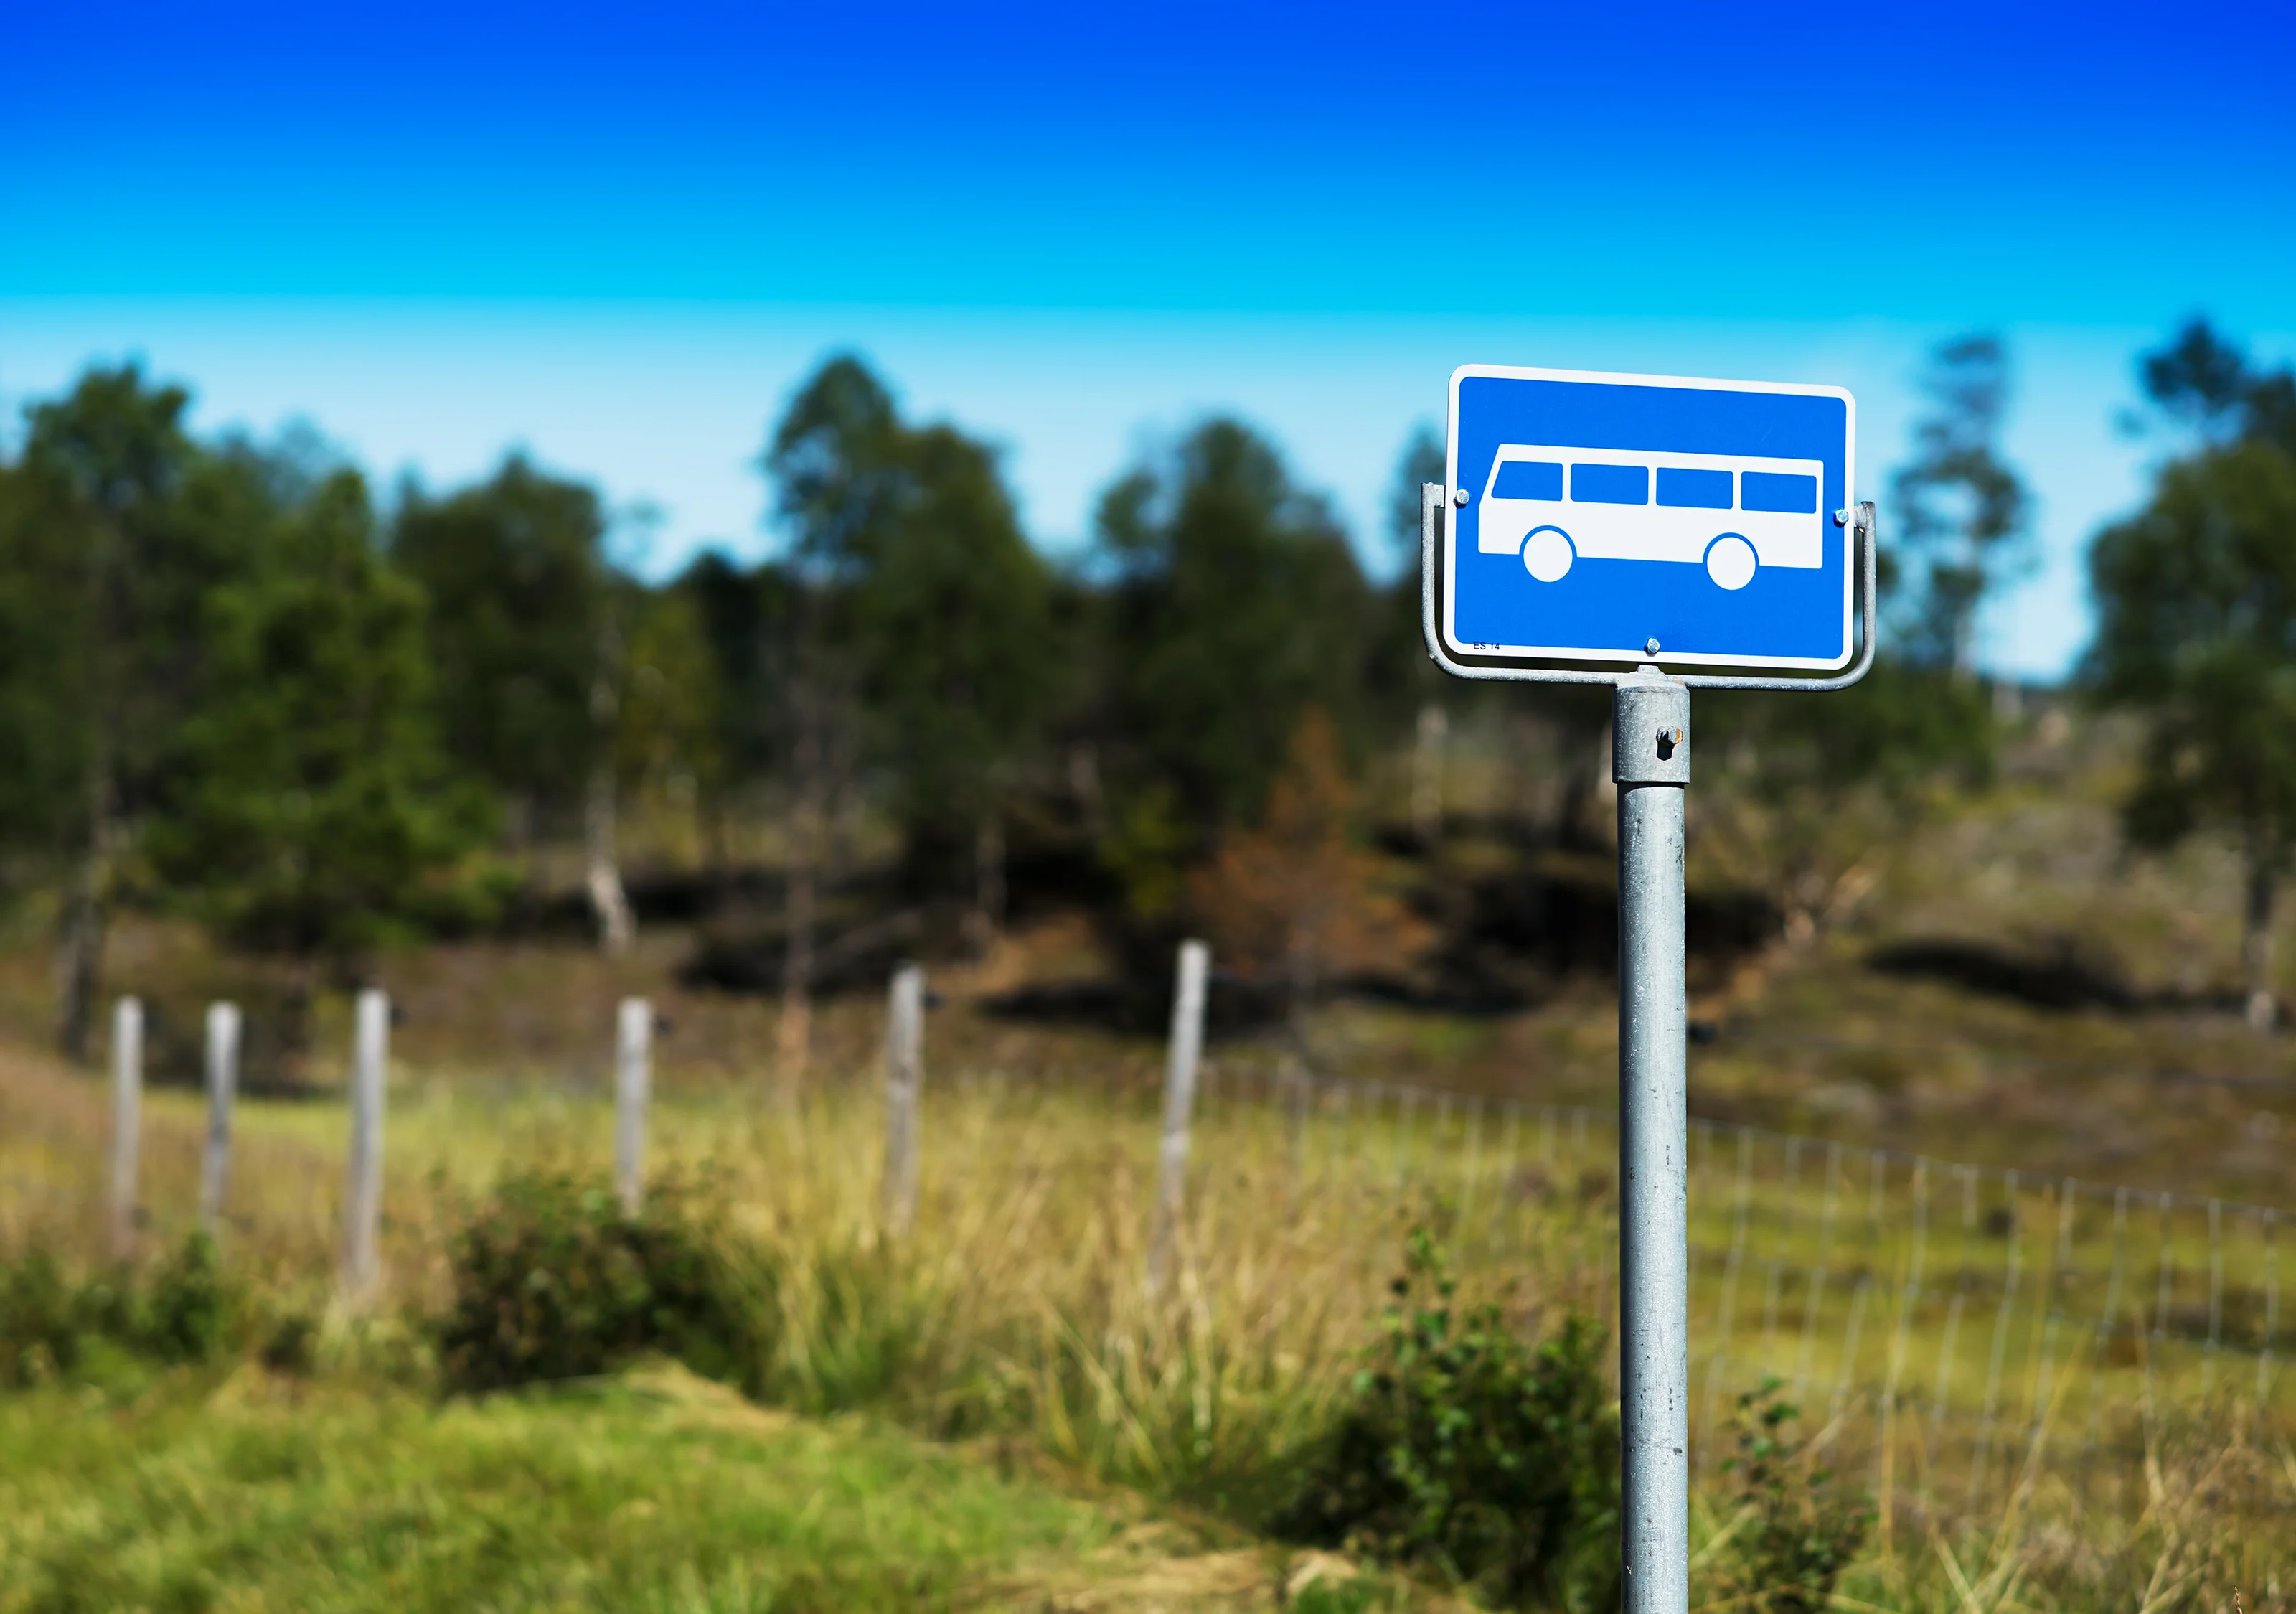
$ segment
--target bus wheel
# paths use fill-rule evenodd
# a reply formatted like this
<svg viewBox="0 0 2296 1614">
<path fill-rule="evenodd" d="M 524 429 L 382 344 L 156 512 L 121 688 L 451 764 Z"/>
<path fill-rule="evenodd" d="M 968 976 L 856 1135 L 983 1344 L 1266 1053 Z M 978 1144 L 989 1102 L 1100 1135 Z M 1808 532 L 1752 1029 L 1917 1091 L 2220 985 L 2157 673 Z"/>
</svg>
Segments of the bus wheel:
<svg viewBox="0 0 2296 1614">
<path fill-rule="evenodd" d="M 1533 578 L 1543 582 L 1556 582 L 1569 572 L 1575 559 L 1575 550 L 1567 534 L 1551 525 L 1537 529 L 1526 536 L 1521 551 L 1522 563 Z"/>
<path fill-rule="evenodd" d="M 1725 534 L 1715 539 L 1706 551 L 1705 564 L 1710 578 L 1719 588 L 1733 591 L 1741 589 L 1752 580 L 1757 569 L 1757 554 L 1746 539 L 1735 534 Z"/>
</svg>

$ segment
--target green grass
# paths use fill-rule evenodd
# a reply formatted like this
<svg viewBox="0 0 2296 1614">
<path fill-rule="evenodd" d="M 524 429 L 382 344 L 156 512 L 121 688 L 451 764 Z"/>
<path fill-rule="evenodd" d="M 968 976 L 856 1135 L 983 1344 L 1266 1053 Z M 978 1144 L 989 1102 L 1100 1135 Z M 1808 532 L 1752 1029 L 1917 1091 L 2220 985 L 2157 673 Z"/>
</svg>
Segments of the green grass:
<svg viewBox="0 0 2296 1614">
<path fill-rule="evenodd" d="M 0 1398 L 0 1610 L 758 1610 L 1053 1608 L 1087 1587 L 1124 1607 L 1128 1585 L 1163 1606 L 1226 1607 L 1271 1600 L 1285 1568 L 1278 1558 L 1146 1513 L 1136 1500 L 1089 1494 L 981 1450 L 938 1446 L 866 1421 L 816 1422 L 760 1410 L 681 1371 L 666 1369 L 547 1394 L 440 1404 L 388 1388 L 315 1386 L 243 1371 L 223 1381 L 175 1375 L 121 1404 L 83 1385 Z"/>
</svg>

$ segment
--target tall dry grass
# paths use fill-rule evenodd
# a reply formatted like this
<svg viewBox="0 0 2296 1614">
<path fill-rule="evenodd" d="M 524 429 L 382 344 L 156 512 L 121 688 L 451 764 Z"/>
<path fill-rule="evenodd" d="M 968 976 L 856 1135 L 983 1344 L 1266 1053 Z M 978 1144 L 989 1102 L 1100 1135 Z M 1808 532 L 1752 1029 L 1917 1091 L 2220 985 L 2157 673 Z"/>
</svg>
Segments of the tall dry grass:
<svg viewBox="0 0 2296 1614">
<path fill-rule="evenodd" d="M 1598 1115 L 1501 1111 L 1423 1095 L 1298 1085 L 1237 1054 L 1215 1067 L 1195 1136 L 1179 1280 L 1154 1301 L 1142 1281 L 1155 1149 L 1155 1094 L 1138 1072 L 1051 1081 L 986 1067 L 928 1077 L 921 1209 L 913 1236 L 893 1242 L 878 1225 L 880 1108 L 865 1067 L 816 1092 L 795 1116 L 775 1113 L 764 1082 L 673 1083 L 652 1113 L 651 1178 L 709 1198 L 767 1259 L 782 1393 L 820 1411 L 873 1405 L 939 1434 L 1022 1438 L 1091 1473 L 1249 1515 L 1269 1501 L 1349 1389 L 1414 1223 L 1439 1232 L 1471 1296 L 1500 1297 L 1521 1328 L 1539 1331 L 1570 1308 L 1608 1318 L 1616 1311 L 1612 1137 Z M 1981 1613 L 2033 1608 L 2229 1609 L 2278 1610 L 2296 1583 L 2296 1419 L 2272 1358 L 2217 1313 L 2206 1340 L 2181 1325 L 2173 1229 L 2147 1268 L 2121 1245 L 2117 1277 L 2062 1256 L 2093 1204 L 2042 1184 L 1988 1223 L 1904 1209 L 1885 1169 L 1849 1193 L 1818 1172 L 1800 1200 L 1778 1171 L 1701 1168 L 1694 1177 L 1693 1392 L 1702 1585 L 1717 1586 L 1740 1509 L 1724 1463 L 1729 1405 L 1764 1374 L 1785 1379 L 1814 1433 L 1808 1456 L 1874 1497 L 1874 1529 L 1838 1604 Z M 452 1231 L 493 1177 L 515 1165 L 604 1173 L 611 1124 L 603 1088 L 481 1085 L 402 1070 L 391 1097 L 383 1242 L 388 1287 L 365 1319 L 333 1301 L 345 1116 L 332 1100 L 243 1104 L 224 1248 L 234 1270 L 283 1304 L 329 1308 L 338 1351 L 381 1334 L 415 1350 L 420 1332 L 393 1322 L 444 1303 Z M 12 1051 L 0 1054 L 0 1249 L 41 1244 L 97 1262 L 108 1110 L 100 1083 Z M 189 1228 L 202 1117 L 196 1094 L 157 1091 L 146 1099 L 144 1245 L 157 1249 Z"/>
</svg>

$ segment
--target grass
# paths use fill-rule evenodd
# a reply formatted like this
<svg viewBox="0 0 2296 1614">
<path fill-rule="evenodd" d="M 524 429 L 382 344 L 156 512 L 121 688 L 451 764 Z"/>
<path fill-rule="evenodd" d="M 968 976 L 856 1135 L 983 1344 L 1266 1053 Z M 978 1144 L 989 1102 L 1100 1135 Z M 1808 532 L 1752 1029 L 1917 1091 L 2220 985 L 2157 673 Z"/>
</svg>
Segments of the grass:
<svg viewBox="0 0 2296 1614">
<path fill-rule="evenodd" d="M 759 1409 L 671 1367 L 556 1392 L 441 1404 L 396 1388 L 299 1384 L 242 1369 L 217 1384 L 179 1375 L 117 1405 L 63 1387 L 0 1400 L 0 1610 L 303 1610 L 303 1614 L 474 1610 L 749 1610 L 1126 1608 L 1267 1606 L 1287 1573 L 1287 1556 L 1239 1541 L 1234 1532 L 1154 1514 L 1130 1497 L 1090 1493 L 981 1449 L 954 1449 L 855 1418 L 819 1422 Z M 1364 1602 L 1400 1602 L 1411 1594 L 1395 1583 L 1366 1581 Z"/>
<path fill-rule="evenodd" d="M 883 1421 L 868 1439 L 985 1441 L 1063 1474 L 1246 1525 L 1263 1517 L 1346 1394 L 1414 1220 L 1447 1239 L 1469 1288 L 1536 1333 L 1574 1307 L 1608 1315 L 1616 1303 L 1610 1136 L 1600 1115 L 1499 1116 L 1450 1100 L 1329 1095 L 1302 1113 L 1267 1101 L 1251 1066 L 1227 1055 L 1196 1136 L 1186 1251 L 1177 1294 L 1152 1304 L 1140 1286 L 1155 1127 L 1146 1091 L 933 1067 L 918 1234 L 894 1245 L 876 1223 L 877 1104 L 865 1080 L 823 1087 L 797 1117 L 775 1116 L 742 1087 L 673 1088 L 653 1112 L 655 1180 L 683 1180 L 774 1264 L 772 1401 L 834 1420 L 857 1408 Z M 1727 1406 L 1766 1365 L 1796 1377 L 1818 1457 L 1882 1512 L 1841 1592 L 1882 1608 L 1972 1610 L 2217 1607 L 2237 1583 L 2254 1610 L 2296 1587 L 2296 1464 L 2284 1374 L 2259 1404 L 2252 1341 L 2229 1325 L 2217 1352 L 2193 1338 L 2195 1251 L 2175 1259 L 2162 1337 L 2152 1333 L 2158 1271 L 2127 1258 L 2120 1291 L 2133 1317 L 2097 1358 L 2098 1271 L 2068 1276 L 2046 1183 L 2015 1204 L 2021 1276 L 2005 1287 L 2010 1238 L 1968 1232 L 1939 1176 L 1924 1286 L 1908 1296 L 1912 1174 L 1827 1173 L 1813 1145 L 1794 1192 L 1759 1138 L 1740 1218 L 1729 1133 L 1694 1173 L 1693 1403 L 1706 1595 L 1731 1583 Z M 431 1405 L 426 1337 L 405 1320 L 440 1309 L 447 1234 L 497 1171 L 520 1163 L 602 1170 L 611 1118 L 596 1095 L 464 1091 L 414 1077 L 393 1097 L 385 1248 L 390 1290 L 365 1317 L 332 1299 L 342 1114 L 333 1104 L 250 1102 L 243 1111 L 226 1259 L 266 1307 L 324 1313 L 316 1389 L 199 1400 L 165 1394 L 95 1416 L 63 1389 L 11 1404 L 13 1483 L 50 1492 L 44 1518 L 90 1521 L 75 1541 L 102 1541 L 108 1508 L 190 1521 L 176 1558 L 114 1554 L 145 1597 L 176 1568 L 234 1589 L 228 1509 L 196 1510 L 158 1478 L 228 1472 L 236 1436 L 300 1394 L 316 1415 L 286 1420 L 343 1457 L 349 1491 L 430 1498 L 443 1519 L 440 1586 L 490 1574 L 480 1519 L 507 1519 L 500 1607 L 580 1599 L 594 1576 L 628 1607 L 657 1606 L 611 1577 L 673 1559 L 703 1578 L 643 1596 L 730 1598 L 709 1542 L 747 1536 L 752 1525 L 699 1525 L 690 1544 L 639 1533 L 626 1553 L 594 1492 L 542 1484 L 530 1513 L 489 1511 L 508 1474 L 577 1475 L 594 1461 L 661 1470 L 683 1412 L 628 1387 L 582 1397 Z M 24 1058 L 0 1061 L 0 1164 L 11 1234 L 94 1257 L 102 1111 L 94 1084 Z M 183 1229 L 195 1180 L 198 1109 L 187 1095 L 156 1093 L 147 1111 L 147 1247 Z M 396 1585 L 428 1572 L 367 1524 L 339 1532 L 330 1503 L 280 1524 L 316 1568 L 357 1561 Z M 987 1595 L 980 1577 L 1027 1544 L 950 1526 L 951 1557 L 902 1559 L 921 1606 Z M 800 1554 L 774 1607 L 898 1602 L 834 1581 Z M 422 1514 L 343 1503 L 354 1519 L 423 1519 Z M 696 1505 L 705 1521 L 747 1493 L 729 1489 Z M 712 1417 L 766 1417 L 721 1398 Z M 412 1453 L 395 1479 L 376 1450 Z M 829 1434 L 779 1420 L 800 1444 Z M 914 1494 L 883 1480 L 896 1513 Z"/>
<path fill-rule="evenodd" d="M 611 963 L 570 949 L 465 943 L 388 960 L 401 1027 L 390 1119 L 384 1294 L 363 1314 L 334 1296 L 345 1116 L 332 1090 L 348 1032 L 325 1005 L 315 1096 L 243 1103 L 224 1247 L 227 1267 L 265 1313 L 321 1319 L 316 1381 L 157 1373 L 115 1361 L 0 1407 L 0 1609 L 27 1605 L 71 1562 L 98 1606 L 194 1606 L 359 1607 L 372 1580 L 418 1607 L 426 1558 L 402 1540 L 425 1520 L 455 1606 L 1094 1606 L 1269 1605 L 1283 1558 L 1245 1537 L 1345 1397 L 1413 1223 L 1443 1237 L 1468 1288 L 1531 1334 L 1573 1309 L 1615 1314 L 1614 1003 L 1603 982 L 1567 983 L 1525 1013 L 1470 1020 L 1347 1001 L 1317 1015 L 1308 1051 L 1318 1075 L 1440 1091 L 1326 1087 L 1303 1108 L 1271 1080 L 1280 1050 L 1245 1041 L 1217 1047 L 1195 1139 L 1181 1280 L 1155 1304 L 1142 1290 L 1160 1050 L 1098 1033 L 1004 1023 L 968 1007 L 972 992 L 1090 960 L 1017 957 L 934 976 L 951 999 L 928 1032 L 923 1200 L 915 1236 L 890 1241 L 877 1224 L 876 1003 L 824 1005 L 816 1083 L 796 1116 L 770 1108 L 768 1007 L 675 987 L 676 936 Z M 1694 1603 L 1717 1614 L 1742 1600 L 1746 1505 L 1724 1466 L 1735 1397 L 1774 1371 L 1807 1412 L 1807 1459 L 1876 1509 L 1834 1607 L 1982 1614 L 2284 1610 L 2296 1588 L 2296 1407 L 2277 1223 L 2243 1206 L 2296 1206 L 2284 1147 L 2296 1050 L 2191 1005 L 2235 977 L 2233 864 L 2220 846 L 2133 862 L 2115 849 L 2108 778 L 2078 770 L 2019 774 L 1877 854 L 1871 897 L 1825 935 L 1701 984 L 1693 1014 L 1724 1029 L 1692 1055 L 1693 1292 Z M 659 1045 L 651 1169 L 707 1196 L 775 1272 L 769 1412 L 661 1373 L 512 1399 L 441 1403 L 422 1320 L 444 1305 L 450 1232 L 503 1171 L 534 1165 L 603 1171 L 612 997 L 649 992 L 673 1024 Z M 100 1271 L 102 1084 L 29 1053 L 45 962 L 1 955 L 0 1255 L 39 1244 Z M 1911 935 L 2038 951 L 2067 934 L 2102 951 L 2167 1009 L 2062 1010 L 1868 967 L 1876 946 Z M 202 1116 L 194 1093 L 157 1087 L 146 1097 L 145 1258 L 189 1228 Z M 122 987 L 209 976 L 187 932 L 125 925 L 114 964 Z M 307 1455 L 308 1483 L 234 1478 L 244 1449 Z M 278 1550 L 262 1561 L 229 1557 L 243 1518 L 270 1519 Z M 854 1506 L 795 1525 L 844 1472 Z M 1434 1595 L 1381 1582 L 1332 1606 Z M 2165 1083 L 2158 1072 L 2228 1074 L 2258 1085 Z"/>
</svg>

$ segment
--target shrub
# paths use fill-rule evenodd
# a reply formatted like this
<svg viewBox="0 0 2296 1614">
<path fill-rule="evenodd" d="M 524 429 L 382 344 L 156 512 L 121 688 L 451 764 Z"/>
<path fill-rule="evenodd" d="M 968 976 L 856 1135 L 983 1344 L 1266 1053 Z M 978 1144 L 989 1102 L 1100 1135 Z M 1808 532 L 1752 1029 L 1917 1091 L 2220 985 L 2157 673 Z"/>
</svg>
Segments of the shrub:
<svg viewBox="0 0 2296 1614">
<path fill-rule="evenodd" d="M 218 1355 L 226 1340 L 230 1309 L 215 1244 L 204 1232 L 193 1232 L 156 1265 L 143 1293 L 130 1307 L 135 1341 L 144 1353 L 164 1363 L 205 1362 Z"/>
<path fill-rule="evenodd" d="M 1737 1453 L 1726 1463 L 1742 1519 L 1733 1535 L 1734 1598 L 1775 1614 L 1812 1614 L 1827 1608 L 1836 1581 L 1860 1549 L 1874 1516 L 1865 1501 L 1837 1493 L 1830 1470 L 1816 1465 L 1808 1440 L 1793 1438 L 1789 1428 L 1799 1422 L 1799 1409 L 1782 1396 L 1780 1380 L 1766 1377 L 1757 1389 L 1740 1396 L 1734 1426 Z"/>
<path fill-rule="evenodd" d="M 648 1352 L 672 1355 L 700 1373 L 755 1386 L 763 1358 L 764 1307 L 742 1272 L 718 1228 L 693 1215 L 683 1199 L 666 1194 L 638 1215 L 626 1215 L 609 1190 L 562 1173 L 535 1173 L 509 1177 L 455 1234 L 450 1250 L 453 1301 L 434 1328 L 448 1388 L 472 1392 L 600 1374 Z"/>
<path fill-rule="evenodd" d="M 25 1387 L 52 1374 L 70 1374 L 83 1366 L 91 1346 L 99 1343 L 127 1356 L 168 1364 L 203 1363 L 216 1358 L 227 1343 L 234 1305 L 212 1242 L 204 1233 L 194 1231 L 142 1275 L 125 1266 L 79 1283 L 70 1278 L 50 1251 L 35 1249 L 0 1269 L 0 1386 Z"/>
<path fill-rule="evenodd" d="M 21 1388 L 56 1372 L 69 1372 L 78 1363 L 81 1324 L 79 1291 L 68 1280 L 49 1251 L 36 1249 L 0 1269 L 0 1385 Z"/>
<path fill-rule="evenodd" d="M 1395 1280 L 1380 1338 L 1355 1380 L 1353 1398 L 1311 1459 L 1304 1482 L 1273 1520 L 1277 1534 L 1311 1544 L 1349 1547 L 1398 1562 L 1429 1564 L 1513 1607 L 1535 1602 L 1569 1609 L 1607 1611 L 1618 1602 L 1618 1412 L 1601 1373 L 1602 1328 L 1576 1313 L 1536 1347 L 1514 1336 L 1496 1305 L 1460 1313 L 1453 1280 L 1432 1239 L 1422 1229 L 1411 1234 L 1406 1274 Z"/>
</svg>

